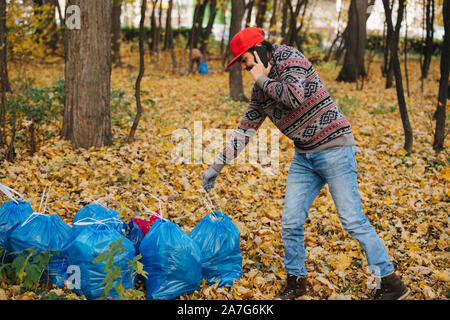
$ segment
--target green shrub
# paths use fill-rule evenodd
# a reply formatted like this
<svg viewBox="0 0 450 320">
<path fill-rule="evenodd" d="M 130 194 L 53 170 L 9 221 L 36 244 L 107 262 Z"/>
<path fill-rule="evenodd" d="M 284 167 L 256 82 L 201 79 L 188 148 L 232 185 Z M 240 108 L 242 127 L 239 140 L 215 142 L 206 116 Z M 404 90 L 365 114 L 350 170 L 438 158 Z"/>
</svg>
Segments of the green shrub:
<svg viewBox="0 0 450 320">
<path fill-rule="evenodd" d="M 35 247 L 32 247 L 21 252 L 17 252 L 6 254 L 4 250 L 0 247 L 0 255 L 2 258 L 2 262 L 0 265 L 0 281 L 18 285 L 22 285 L 28 289 L 37 288 L 42 275 L 46 269 L 50 259 L 50 253 L 54 253 L 47 250 L 39 253 Z M 16 257 L 9 263 L 6 258 L 11 255 Z"/>
<path fill-rule="evenodd" d="M 139 27 L 127 26 L 125 26 L 121 28 L 121 30 L 122 34 L 125 41 L 129 42 L 138 41 L 139 37 Z M 178 29 L 176 28 L 172 28 L 173 33 L 173 37 L 176 38 L 180 35 L 186 39 L 190 36 L 189 35 L 191 29 L 186 27 L 182 27 Z M 147 26 L 145 29 L 148 40 L 149 39 L 151 38 L 151 27 Z M 161 35 L 161 39 L 162 41 L 162 36 L 165 32 L 165 29 L 162 29 Z"/>
<path fill-rule="evenodd" d="M 372 114 L 386 114 L 390 112 L 391 113 L 395 112 L 397 109 L 397 105 L 392 105 L 394 106 L 387 107 L 383 104 L 379 104 L 379 105 L 373 108 L 369 113 Z"/>
<path fill-rule="evenodd" d="M 422 54 L 422 51 L 425 46 L 425 40 L 418 37 L 407 37 L 407 52 L 413 54 Z M 366 49 L 378 52 L 383 50 L 384 45 L 383 42 L 383 35 L 369 33 L 367 37 L 367 44 Z M 433 39 L 433 56 L 440 56 L 442 51 L 443 41 L 438 39 Z M 404 44 L 404 37 L 399 38 L 399 47 L 403 52 Z"/>
<path fill-rule="evenodd" d="M 121 268 L 114 265 L 114 259 L 116 255 L 124 252 L 125 248 L 120 246 L 124 238 L 122 238 L 109 244 L 109 250 L 97 256 L 93 261 L 93 263 L 100 263 L 104 262 L 106 266 L 103 271 L 107 273 L 101 285 L 105 285 L 104 291 L 102 296 L 98 300 L 104 300 L 113 288 L 114 280 L 122 278 L 121 272 Z M 120 283 L 114 288 L 121 299 L 127 297 L 127 299 L 140 299 L 144 297 L 144 293 L 138 290 L 132 289 L 125 291 L 121 280 Z M 141 256 L 140 254 L 128 263 L 128 267 L 132 267 L 134 272 L 131 276 L 140 275 L 147 279 L 147 272 L 144 271 L 143 264 L 139 261 Z"/>
</svg>

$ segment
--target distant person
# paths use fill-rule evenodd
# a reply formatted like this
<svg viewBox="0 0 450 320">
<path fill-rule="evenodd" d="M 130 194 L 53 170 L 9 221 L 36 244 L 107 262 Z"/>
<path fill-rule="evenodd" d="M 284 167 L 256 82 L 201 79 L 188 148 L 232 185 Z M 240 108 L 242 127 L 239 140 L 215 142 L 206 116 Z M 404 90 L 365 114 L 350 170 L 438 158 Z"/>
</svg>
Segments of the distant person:
<svg viewBox="0 0 450 320">
<path fill-rule="evenodd" d="M 194 70 L 198 70 L 200 66 L 203 61 L 204 57 L 200 50 L 196 48 L 193 48 L 191 52 L 190 63 L 190 73 Z"/>
</svg>

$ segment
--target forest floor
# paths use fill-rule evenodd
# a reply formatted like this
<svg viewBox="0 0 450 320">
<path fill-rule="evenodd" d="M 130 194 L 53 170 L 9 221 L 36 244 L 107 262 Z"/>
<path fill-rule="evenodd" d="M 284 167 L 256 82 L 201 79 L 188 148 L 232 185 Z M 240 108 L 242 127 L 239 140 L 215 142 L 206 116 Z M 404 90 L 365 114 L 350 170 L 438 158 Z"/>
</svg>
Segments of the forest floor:
<svg viewBox="0 0 450 320">
<path fill-rule="evenodd" d="M 135 111 L 134 85 L 137 75 L 138 58 L 135 52 L 124 52 L 123 56 L 124 68 L 113 68 L 111 88 L 125 93 L 111 111 L 114 145 L 90 150 L 73 150 L 69 142 L 59 138 L 61 118 L 40 128 L 39 149 L 35 155 L 29 157 L 26 145 L 18 141 L 16 161 L 12 162 L 3 161 L 0 166 L 0 182 L 15 189 L 26 197 L 34 208 L 38 208 L 43 190 L 49 182 L 52 186 L 46 210 L 58 215 L 70 226 L 76 212 L 93 200 L 108 196 L 108 206 L 118 211 L 125 222 L 143 212 L 143 205 L 156 210 L 159 204 L 148 193 L 158 196 L 163 202 L 162 213 L 188 233 L 208 212 L 200 196 L 201 178 L 215 152 L 205 152 L 206 159 L 201 160 L 201 153 L 194 152 L 187 163 L 177 164 L 172 157 L 178 142 L 172 139 L 176 132 L 188 132 L 194 141 L 195 126 L 201 125 L 203 132 L 213 129 L 225 139 L 226 130 L 235 130 L 248 105 L 230 100 L 228 88 L 228 73 L 222 71 L 221 60 L 208 61 L 210 71 L 208 75 L 179 75 L 186 70 L 186 59 L 179 59 L 183 64 L 176 75 L 170 73 L 172 66 L 169 56 L 161 56 L 159 62 L 147 63 L 141 88 L 149 93 L 144 95 L 144 112 L 133 143 L 125 144 Z M 433 60 L 429 77 L 421 87 L 419 61 L 409 61 L 409 79 L 410 95 L 405 94 L 414 136 L 413 153 L 407 154 L 403 149 L 404 139 L 395 88 L 385 89 L 385 79 L 381 75 L 381 60 L 375 59 L 368 68 L 369 75 L 361 91 L 355 84 L 336 82 L 338 68 L 332 63 L 319 64 L 315 66 L 324 83 L 351 123 L 358 150 L 358 178 L 363 210 L 388 249 L 389 256 L 399 274 L 411 291 L 410 299 L 449 299 L 449 260 L 448 213 L 450 209 L 450 166 L 447 139 L 444 151 L 436 156 L 432 148 L 434 123 L 431 119 L 436 106 L 439 80 L 439 60 Z M 218 179 L 212 197 L 240 229 L 243 260 L 243 276 L 232 287 L 218 288 L 204 284 L 194 293 L 182 295 L 181 299 L 272 299 L 284 282 L 286 275 L 283 263 L 284 250 L 281 235 L 281 218 L 287 174 L 294 153 L 293 142 L 280 134 L 278 165 L 256 164 L 235 161 L 226 167 Z M 305 229 L 305 238 L 308 293 L 302 299 L 371 299 L 376 280 L 370 275 L 365 256 L 357 241 L 343 230 L 330 194 L 326 186 L 313 203 Z M 52 64 L 29 64 L 27 74 L 46 86 L 65 77 L 63 61 Z M 39 294 L 22 290 L 17 286 L 0 283 L 0 299 L 40 299 Z M 249 74 L 244 72 L 245 93 L 250 96 L 252 80 Z M 277 128 L 267 119 L 260 130 L 270 133 Z M 12 82 L 17 76 L 13 65 L 10 70 Z M 69 294 L 67 298 L 79 299 L 76 295 Z M 63 291 L 52 289 L 60 296 Z"/>
</svg>

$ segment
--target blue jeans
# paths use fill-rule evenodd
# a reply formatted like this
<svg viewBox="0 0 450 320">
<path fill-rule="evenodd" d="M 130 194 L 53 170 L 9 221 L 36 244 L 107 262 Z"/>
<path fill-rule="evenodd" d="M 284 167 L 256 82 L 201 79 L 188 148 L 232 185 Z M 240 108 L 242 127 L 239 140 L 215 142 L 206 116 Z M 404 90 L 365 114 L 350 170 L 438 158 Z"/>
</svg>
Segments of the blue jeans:
<svg viewBox="0 0 450 320">
<path fill-rule="evenodd" d="M 306 275 L 307 271 L 305 267 L 304 226 L 310 207 L 324 185 L 328 183 L 329 189 L 337 209 L 338 215 L 343 227 L 352 237 L 356 238 L 365 252 L 370 271 L 377 276 L 383 276 L 392 272 L 394 268 L 388 257 L 385 246 L 362 211 L 360 196 L 357 184 L 357 169 L 356 156 L 357 150 L 355 146 L 348 146 L 344 147 L 335 147 L 320 152 L 303 154 L 296 152 L 290 167 L 287 180 L 284 211 L 282 217 L 282 237 L 285 248 L 284 262 L 287 273 L 293 275 Z"/>
</svg>

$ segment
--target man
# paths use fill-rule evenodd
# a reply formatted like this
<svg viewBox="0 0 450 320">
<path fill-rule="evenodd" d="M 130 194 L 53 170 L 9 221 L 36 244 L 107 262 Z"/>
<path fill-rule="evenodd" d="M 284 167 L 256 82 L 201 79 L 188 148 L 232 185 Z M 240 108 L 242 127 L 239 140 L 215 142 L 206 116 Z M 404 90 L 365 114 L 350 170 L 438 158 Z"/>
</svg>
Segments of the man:
<svg viewBox="0 0 450 320">
<path fill-rule="evenodd" d="M 195 48 L 193 48 L 191 52 L 191 55 L 190 72 L 192 72 L 192 70 L 198 70 L 198 69 L 200 65 L 203 60 L 203 55 L 199 49 Z"/>
<path fill-rule="evenodd" d="M 340 220 L 345 230 L 357 239 L 365 252 L 370 271 L 376 276 L 381 278 L 381 285 L 375 293 L 375 299 L 392 300 L 405 298 L 410 292 L 394 271 L 385 247 L 361 209 L 361 203 L 357 183 L 356 148 L 350 125 L 345 117 L 333 101 L 314 68 L 303 54 L 294 48 L 288 46 L 271 44 L 265 41 L 262 30 L 255 28 L 246 28 L 235 35 L 229 45 L 234 56 L 228 67 L 237 62 L 241 63 L 241 68 L 249 71 L 255 81 L 249 106 L 238 128 L 225 147 L 202 177 L 203 187 L 207 190 L 214 187 L 215 180 L 225 165 L 238 156 L 267 116 L 279 128 L 281 132 L 294 141 L 295 153 L 288 174 L 285 196 L 285 204 L 282 216 L 282 237 L 285 248 L 284 262 L 287 274 L 287 283 L 276 297 L 280 299 L 294 299 L 306 293 L 306 278 L 304 238 L 304 226 L 310 207 L 323 186 L 327 182 L 337 209 Z M 261 45 L 266 46 L 268 63 L 266 68 L 253 48 Z"/>
</svg>

